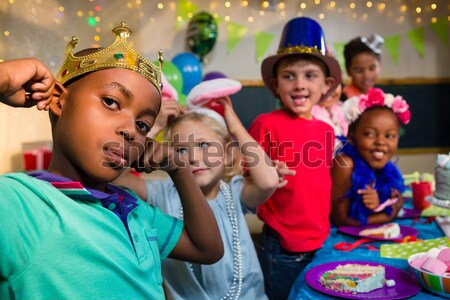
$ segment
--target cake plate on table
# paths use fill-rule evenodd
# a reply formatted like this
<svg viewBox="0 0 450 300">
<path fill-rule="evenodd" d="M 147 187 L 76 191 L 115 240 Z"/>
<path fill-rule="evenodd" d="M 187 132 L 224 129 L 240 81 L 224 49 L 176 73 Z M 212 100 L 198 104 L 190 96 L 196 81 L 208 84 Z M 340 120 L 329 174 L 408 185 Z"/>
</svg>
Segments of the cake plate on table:
<svg viewBox="0 0 450 300">
<path fill-rule="evenodd" d="M 421 288 L 415 277 L 407 272 L 385 264 L 373 262 L 357 261 L 350 260 L 352 261 L 343 261 L 331 262 L 319 265 L 312 268 L 305 274 L 305 281 L 312 289 L 334 297 L 339 297 L 349 299 L 368 299 L 379 300 L 392 299 L 390 300 L 401 299 L 411 297 L 420 292 Z M 380 265 L 385 267 L 386 280 L 395 280 L 395 285 L 391 287 L 385 286 L 367 293 L 347 293 L 334 291 L 326 288 L 319 281 L 323 273 L 334 269 L 339 265 L 344 265 L 347 264 L 358 264 L 376 266 Z"/>
<path fill-rule="evenodd" d="M 369 225 L 360 227 L 350 226 L 342 226 L 338 228 L 339 231 L 346 234 L 358 237 L 368 238 L 369 239 L 383 241 L 390 241 L 401 240 L 408 236 L 417 236 L 418 232 L 415 228 L 409 226 L 399 225 L 400 229 L 400 234 L 398 237 L 392 238 L 388 238 L 376 236 L 362 235 L 360 233 L 362 230 L 376 228 L 376 227 L 380 227 L 380 225 Z"/>
</svg>

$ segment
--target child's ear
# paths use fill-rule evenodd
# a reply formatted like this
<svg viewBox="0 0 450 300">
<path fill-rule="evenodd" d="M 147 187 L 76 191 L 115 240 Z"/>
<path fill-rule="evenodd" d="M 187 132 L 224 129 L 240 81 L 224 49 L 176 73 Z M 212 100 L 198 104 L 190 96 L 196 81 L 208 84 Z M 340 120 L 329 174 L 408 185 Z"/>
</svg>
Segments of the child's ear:
<svg viewBox="0 0 450 300">
<path fill-rule="evenodd" d="M 322 89 L 322 95 L 321 100 L 324 100 L 330 97 L 334 93 L 335 89 L 332 90 L 332 89 L 335 85 L 335 79 L 332 77 L 326 77 L 325 80 L 325 84 Z"/>
<path fill-rule="evenodd" d="M 59 117 L 61 114 L 65 99 L 67 94 L 67 90 L 60 82 L 56 82 L 54 90 L 53 89 L 52 99 L 49 107 L 52 114 Z"/>
<path fill-rule="evenodd" d="M 272 88 L 275 92 L 275 96 L 276 94 L 278 97 L 279 93 L 278 84 L 278 80 L 275 78 L 271 78 L 269 81 L 270 84 Z"/>
</svg>

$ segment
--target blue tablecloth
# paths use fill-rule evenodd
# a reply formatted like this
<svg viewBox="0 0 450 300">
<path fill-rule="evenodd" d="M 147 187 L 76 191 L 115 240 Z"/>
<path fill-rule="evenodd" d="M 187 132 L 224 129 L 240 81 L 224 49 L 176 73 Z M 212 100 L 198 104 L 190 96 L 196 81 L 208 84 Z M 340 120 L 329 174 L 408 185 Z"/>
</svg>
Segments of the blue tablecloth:
<svg viewBox="0 0 450 300">
<path fill-rule="evenodd" d="M 305 270 L 299 275 L 290 292 L 288 300 L 313 299 L 335 299 L 309 287 L 305 281 L 305 274 L 312 268 L 318 265 L 330 262 L 349 260 L 357 260 L 381 263 L 395 267 L 408 272 L 412 274 L 406 259 L 402 259 L 382 258 L 379 251 L 368 250 L 364 244 L 354 249 L 347 252 L 336 250 L 332 247 L 337 243 L 342 242 L 348 242 L 352 243 L 359 239 L 359 237 L 355 237 L 341 233 L 336 228 L 332 228 L 330 235 L 321 249 L 317 251 L 315 257 Z M 395 222 L 404 225 L 413 227 L 419 231 L 417 238 L 424 239 L 432 239 L 445 236 L 435 221 L 425 224 L 413 221 L 415 219 L 396 219 Z M 443 298 L 422 289 L 422 291 L 409 299 L 441 299 Z M 386 242 L 371 242 L 370 245 L 377 247 Z M 419 219 L 424 222 L 424 218 Z"/>
</svg>

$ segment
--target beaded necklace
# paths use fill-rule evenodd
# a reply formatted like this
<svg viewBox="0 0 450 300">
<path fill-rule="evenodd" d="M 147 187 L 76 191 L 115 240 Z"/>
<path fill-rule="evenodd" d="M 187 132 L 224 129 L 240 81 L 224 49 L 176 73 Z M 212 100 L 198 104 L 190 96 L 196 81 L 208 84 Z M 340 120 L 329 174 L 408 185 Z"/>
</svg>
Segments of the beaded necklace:
<svg viewBox="0 0 450 300">
<path fill-rule="evenodd" d="M 221 181 L 219 190 L 225 199 L 228 217 L 229 217 L 232 228 L 232 235 L 233 269 L 233 276 L 231 285 L 226 295 L 219 299 L 222 300 L 235 299 L 235 300 L 239 299 L 241 293 L 243 280 L 242 259 L 241 244 L 240 246 L 239 235 L 238 220 L 236 210 L 232 200 L 232 196 L 230 187 L 225 181 Z M 183 209 L 181 205 L 180 210 L 180 219 L 183 219 Z M 189 267 L 192 272 L 193 270 L 192 264 L 189 263 Z"/>
</svg>

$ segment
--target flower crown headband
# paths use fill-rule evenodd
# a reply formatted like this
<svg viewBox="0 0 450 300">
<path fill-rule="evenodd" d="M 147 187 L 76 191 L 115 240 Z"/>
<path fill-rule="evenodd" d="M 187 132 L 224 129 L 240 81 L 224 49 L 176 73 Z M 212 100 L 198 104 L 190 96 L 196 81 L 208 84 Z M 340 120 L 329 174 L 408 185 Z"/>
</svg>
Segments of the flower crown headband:
<svg viewBox="0 0 450 300">
<path fill-rule="evenodd" d="M 411 114 L 407 102 L 400 96 L 394 96 L 388 93 L 385 94 L 381 89 L 375 88 L 370 88 L 367 94 L 364 94 L 350 98 L 343 103 L 343 109 L 346 119 L 351 123 L 357 120 L 362 113 L 368 108 L 374 106 L 385 106 L 391 108 L 398 117 L 401 123 L 405 125 L 410 122 Z"/>
</svg>

